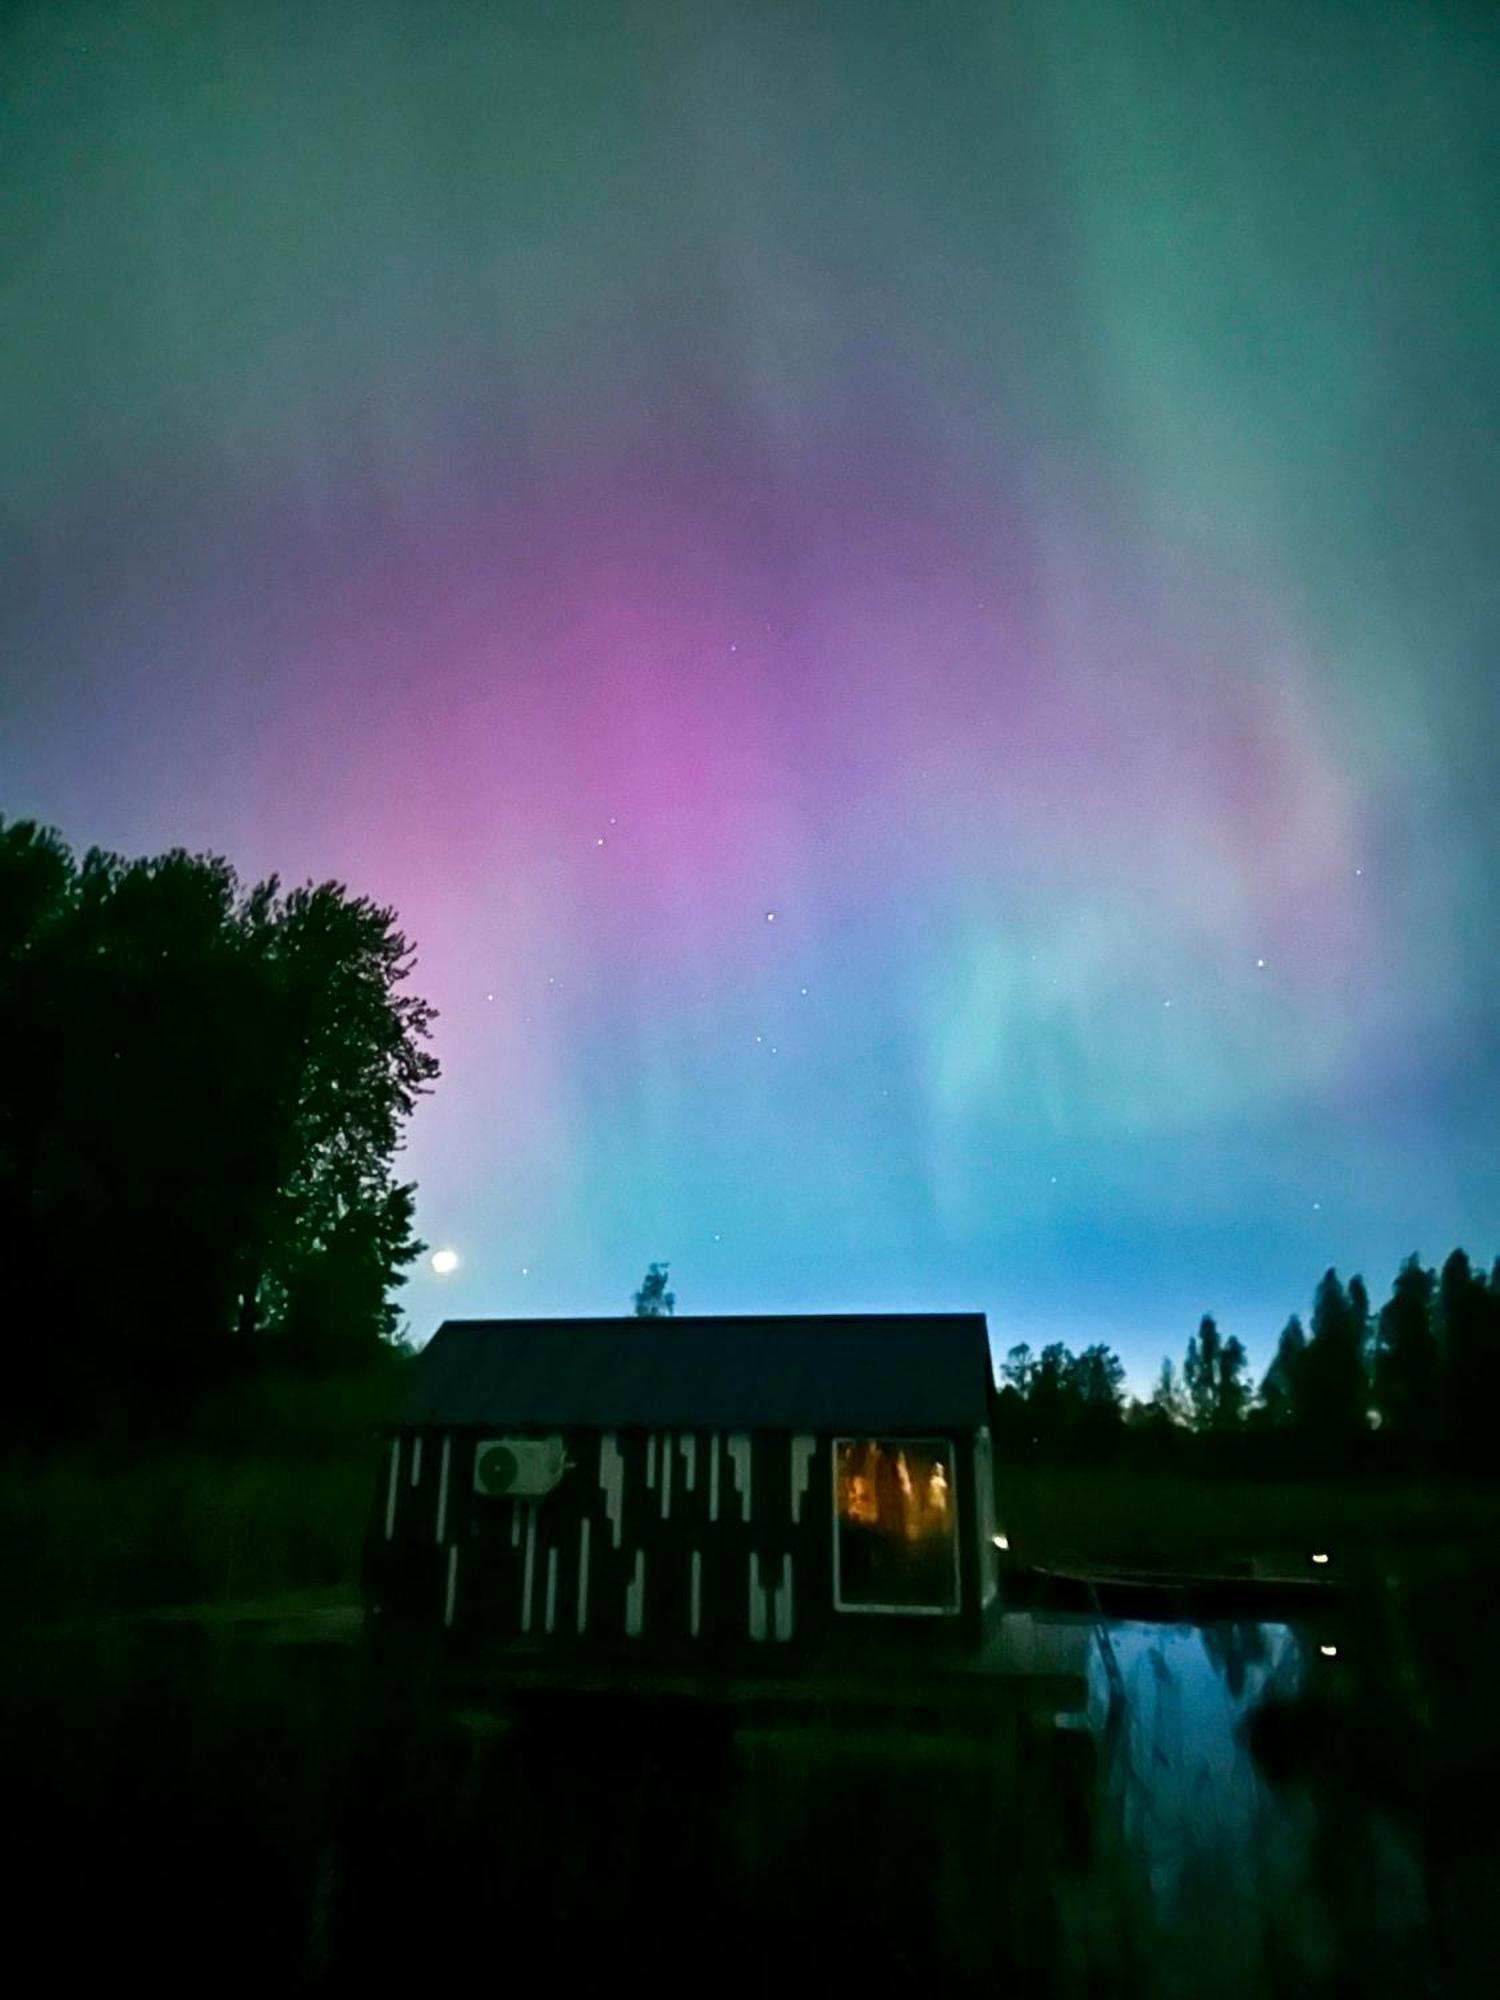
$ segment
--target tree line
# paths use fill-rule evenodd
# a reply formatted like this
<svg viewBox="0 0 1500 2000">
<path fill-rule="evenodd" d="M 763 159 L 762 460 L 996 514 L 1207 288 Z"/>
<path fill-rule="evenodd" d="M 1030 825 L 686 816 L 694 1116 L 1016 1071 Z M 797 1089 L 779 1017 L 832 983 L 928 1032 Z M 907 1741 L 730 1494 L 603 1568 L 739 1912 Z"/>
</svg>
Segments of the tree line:
<svg viewBox="0 0 1500 2000">
<path fill-rule="evenodd" d="M 392 1292 L 421 1248 L 413 1233 L 413 1190 L 392 1172 L 404 1122 L 438 1070 L 425 1046 L 434 1011 L 402 990 L 412 955 L 392 913 L 332 882 L 284 890 L 275 876 L 246 888 L 225 859 L 177 851 L 134 861 L 94 848 L 78 859 L 57 834 L 32 822 L 0 823 L 0 1269 L 9 1329 L 4 1431 L 38 1441 L 111 1421 L 137 1425 L 176 1414 L 206 1389 L 267 1365 L 327 1371 L 357 1365 L 396 1333 Z"/>
<path fill-rule="evenodd" d="M 1436 1270 L 1412 1254 L 1400 1265 L 1387 1300 L 1376 1311 L 1362 1275 L 1345 1281 L 1330 1267 L 1316 1286 L 1308 1323 L 1295 1314 L 1285 1323 L 1266 1374 L 1256 1383 L 1241 1339 L 1223 1335 L 1213 1315 L 1204 1315 L 1179 1364 L 1166 1357 L 1149 1398 L 1126 1397 L 1123 1366 L 1109 1346 L 1099 1343 L 1076 1354 L 1059 1342 L 1034 1353 L 1025 1342 L 1012 1348 L 1001 1370 L 995 1410 L 997 1437 L 1011 1449 L 1040 1456 L 1133 1448 L 1143 1456 L 1192 1456 L 1209 1464 L 1228 1447 L 1229 1463 L 1315 1468 L 1363 1462 L 1472 1473 L 1489 1469 L 1500 1406 L 1500 1258 L 1487 1274 L 1456 1248 Z"/>
</svg>

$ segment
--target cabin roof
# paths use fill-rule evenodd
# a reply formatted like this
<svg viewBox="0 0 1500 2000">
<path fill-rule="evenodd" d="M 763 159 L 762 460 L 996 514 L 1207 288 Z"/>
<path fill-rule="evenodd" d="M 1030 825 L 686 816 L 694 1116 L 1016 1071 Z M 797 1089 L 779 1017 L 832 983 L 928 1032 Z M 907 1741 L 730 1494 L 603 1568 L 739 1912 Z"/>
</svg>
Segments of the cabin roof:
<svg viewBox="0 0 1500 2000">
<path fill-rule="evenodd" d="M 975 1429 L 987 1422 L 992 1373 L 986 1320 L 982 1313 L 877 1314 L 465 1320 L 444 1322 L 419 1355 L 405 1425 L 613 1428 L 638 1427 L 916 1433 L 932 1430 Z"/>
</svg>

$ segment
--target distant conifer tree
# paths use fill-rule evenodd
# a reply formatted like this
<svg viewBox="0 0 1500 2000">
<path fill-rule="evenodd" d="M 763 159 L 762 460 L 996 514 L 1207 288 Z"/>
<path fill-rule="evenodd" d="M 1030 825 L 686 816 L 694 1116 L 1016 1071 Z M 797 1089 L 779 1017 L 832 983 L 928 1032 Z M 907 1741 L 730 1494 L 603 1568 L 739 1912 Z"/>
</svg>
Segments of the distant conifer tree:
<svg viewBox="0 0 1500 2000">
<path fill-rule="evenodd" d="M 668 1264 L 651 1262 L 641 1285 L 633 1295 L 633 1315 L 640 1318 L 671 1316 L 675 1311 L 676 1294 L 668 1289 Z"/>
</svg>

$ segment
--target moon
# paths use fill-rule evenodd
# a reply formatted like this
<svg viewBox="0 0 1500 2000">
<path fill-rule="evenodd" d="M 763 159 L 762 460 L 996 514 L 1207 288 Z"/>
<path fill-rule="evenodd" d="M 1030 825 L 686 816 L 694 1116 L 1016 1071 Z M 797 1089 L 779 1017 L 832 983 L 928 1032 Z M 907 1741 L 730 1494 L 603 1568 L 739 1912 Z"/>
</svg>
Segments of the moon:
<svg viewBox="0 0 1500 2000">
<path fill-rule="evenodd" d="M 456 1251 L 450 1248 L 443 1248 L 436 1251 L 431 1258 L 431 1268 L 437 1275 L 444 1276 L 450 1274 L 458 1268 L 460 1260 Z"/>
</svg>

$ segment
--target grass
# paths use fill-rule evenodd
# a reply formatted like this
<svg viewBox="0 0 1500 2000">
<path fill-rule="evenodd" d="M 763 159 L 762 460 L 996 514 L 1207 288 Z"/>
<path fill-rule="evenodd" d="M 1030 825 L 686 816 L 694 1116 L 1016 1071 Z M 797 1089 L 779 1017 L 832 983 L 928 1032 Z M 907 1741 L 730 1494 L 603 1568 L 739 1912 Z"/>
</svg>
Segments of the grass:
<svg viewBox="0 0 1500 2000">
<path fill-rule="evenodd" d="M 378 1464 L 375 1428 L 390 1404 L 392 1380 L 382 1373 L 352 1380 L 312 1383 L 271 1378 L 203 1410 L 189 1440 L 146 1458 L 108 1461 L 81 1449 L 41 1463 L 16 1461 L 0 1470 L 0 1534 L 9 1553 L 2 1590 L 10 1614 L 38 1621 L 123 1613 L 164 1606 L 224 1602 L 305 1590 L 353 1587 Z"/>
<path fill-rule="evenodd" d="M 1305 1568 L 1312 1550 L 1328 1551 L 1341 1567 L 1365 1565 L 1388 1554 L 1434 1547 L 1468 1548 L 1500 1536 L 1500 1489 L 1348 1481 L 1265 1483 L 1247 1480 L 1212 1481 L 1121 1470 L 1062 1467 L 1023 1469 L 1001 1467 L 997 1475 L 998 1515 L 1015 1560 L 1042 1566 L 1114 1565 L 1213 1575 L 1257 1559 L 1277 1559 Z"/>
</svg>

